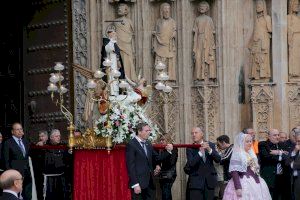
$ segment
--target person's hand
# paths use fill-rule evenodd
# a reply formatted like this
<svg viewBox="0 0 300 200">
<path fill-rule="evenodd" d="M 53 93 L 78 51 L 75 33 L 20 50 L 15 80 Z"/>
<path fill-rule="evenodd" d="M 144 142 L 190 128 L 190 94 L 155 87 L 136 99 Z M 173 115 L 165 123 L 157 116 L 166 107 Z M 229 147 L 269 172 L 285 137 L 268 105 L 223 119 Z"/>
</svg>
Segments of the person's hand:
<svg viewBox="0 0 300 200">
<path fill-rule="evenodd" d="M 295 145 L 294 151 L 296 152 L 300 151 L 300 145 Z"/>
<path fill-rule="evenodd" d="M 282 151 L 283 154 L 288 155 L 290 153 L 287 151 Z"/>
<path fill-rule="evenodd" d="M 242 196 L 242 189 L 237 189 L 236 191 L 237 197 L 241 198 Z"/>
<path fill-rule="evenodd" d="M 201 146 L 204 150 L 211 151 L 211 149 L 208 142 L 203 142 L 203 144 Z"/>
<path fill-rule="evenodd" d="M 272 155 L 279 155 L 280 154 L 280 150 L 271 150 L 270 153 Z"/>
<path fill-rule="evenodd" d="M 167 151 L 171 152 L 173 149 L 173 145 L 171 144 L 167 144 L 165 148 Z"/>
<path fill-rule="evenodd" d="M 44 142 L 43 141 L 39 141 L 39 142 L 35 144 L 38 146 L 43 146 L 44 144 Z"/>
<path fill-rule="evenodd" d="M 140 194 L 141 192 L 141 188 L 138 184 L 138 186 L 134 187 L 134 193 L 136 194 Z"/>
<path fill-rule="evenodd" d="M 154 171 L 154 176 L 156 176 L 160 173 L 161 169 L 162 168 L 158 165 L 156 165 L 156 167 Z"/>
</svg>

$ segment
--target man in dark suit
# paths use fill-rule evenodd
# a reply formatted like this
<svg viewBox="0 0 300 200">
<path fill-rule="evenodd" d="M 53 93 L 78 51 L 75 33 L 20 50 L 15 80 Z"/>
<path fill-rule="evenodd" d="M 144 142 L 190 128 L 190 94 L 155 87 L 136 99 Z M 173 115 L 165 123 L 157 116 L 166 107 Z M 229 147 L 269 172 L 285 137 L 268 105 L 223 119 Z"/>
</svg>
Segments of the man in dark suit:
<svg viewBox="0 0 300 200">
<path fill-rule="evenodd" d="M 2 151 L 3 155 L 4 164 L 5 170 L 12 169 L 14 169 L 20 172 L 24 178 L 24 182 L 23 183 L 24 187 L 22 193 L 24 200 L 31 200 L 32 192 L 32 183 L 29 165 L 29 158 L 28 154 L 29 150 L 29 142 L 23 138 L 24 134 L 22 126 L 20 123 L 14 123 L 12 126 L 12 137 L 8 139 L 4 142 Z"/>
<path fill-rule="evenodd" d="M 0 186 L 3 190 L 3 193 L 1 197 L 0 196 L 0 200 L 20 200 L 19 196 L 18 198 L 18 192 L 19 194 L 22 190 L 23 182 L 23 178 L 21 174 L 18 171 L 14 170 L 8 170 L 2 173 L 0 177 Z"/>
<path fill-rule="evenodd" d="M 300 133 L 299 133 L 295 135 L 296 144 L 293 150 L 290 155 L 290 161 L 291 159 L 290 165 L 292 170 L 293 180 L 292 178 L 292 183 L 293 187 L 292 187 L 294 198 L 296 200 L 300 200 L 300 162 Z"/>
<path fill-rule="evenodd" d="M 129 142 L 126 146 L 126 163 L 128 172 L 129 180 L 129 186 L 132 190 L 132 200 L 137 199 L 150 200 L 154 199 L 154 191 L 155 189 L 153 181 L 153 175 L 159 174 L 159 167 L 154 171 L 153 169 L 155 165 L 159 163 L 160 161 L 165 159 L 171 156 L 171 153 L 167 154 L 164 156 L 159 156 L 152 146 L 150 142 L 147 140 L 151 132 L 151 128 L 145 123 L 141 123 L 136 126 L 137 131 L 137 135 L 131 140 Z M 170 152 L 173 150 L 173 146 L 169 143 L 166 147 L 166 151 Z"/>
<path fill-rule="evenodd" d="M 282 199 L 290 199 L 291 188 L 289 178 L 289 172 L 285 163 L 288 156 L 288 152 L 284 144 L 279 142 L 279 131 L 276 129 L 271 129 L 268 133 L 268 141 L 263 141 L 259 143 L 259 151 L 260 163 L 261 167 L 260 170 L 261 176 L 266 182 L 268 186 L 273 200 Z"/>
<path fill-rule="evenodd" d="M 203 138 L 204 134 L 200 127 L 193 128 L 191 133 L 194 144 L 199 144 L 202 146 L 199 148 L 187 148 L 186 150 L 187 162 L 184 168 L 185 173 L 189 175 L 187 186 L 187 200 L 214 200 L 214 190 L 217 185 L 217 173 L 215 168 L 213 162 L 219 163 L 221 159 L 220 155 L 219 155 L 215 149 L 215 145 L 210 142 L 205 142 Z"/>
</svg>

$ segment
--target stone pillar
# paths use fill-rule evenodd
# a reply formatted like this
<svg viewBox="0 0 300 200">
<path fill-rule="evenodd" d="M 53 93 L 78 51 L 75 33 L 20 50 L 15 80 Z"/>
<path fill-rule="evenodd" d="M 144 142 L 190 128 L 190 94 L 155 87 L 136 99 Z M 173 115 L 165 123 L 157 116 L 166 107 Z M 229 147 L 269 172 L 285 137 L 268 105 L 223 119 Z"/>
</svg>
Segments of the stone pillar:
<svg viewBox="0 0 300 200">
<path fill-rule="evenodd" d="M 288 131 L 288 104 L 287 91 L 286 93 L 287 87 L 286 83 L 288 80 L 288 68 L 287 45 L 287 0 L 271 0 L 272 14 L 272 48 L 273 78 L 273 82 L 276 83 L 276 87 L 274 87 L 274 127 L 283 131 Z"/>
<path fill-rule="evenodd" d="M 218 4 L 220 4 L 221 8 L 219 19 L 222 22 L 218 24 L 219 34 L 221 34 L 220 40 L 217 46 L 221 46 L 220 51 L 218 57 L 220 65 L 218 71 L 219 71 L 220 95 L 220 109 L 221 107 L 220 115 L 221 133 L 228 134 L 232 137 L 241 130 L 240 123 L 241 125 L 241 107 L 238 101 L 238 90 L 239 92 L 238 84 L 240 69 L 243 64 L 243 57 L 241 52 L 243 52 L 243 26 L 242 28 L 243 20 L 243 1 L 239 0 L 219 0 Z"/>
<path fill-rule="evenodd" d="M 98 42 L 99 37 L 98 26 L 99 26 L 97 22 L 98 22 L 98 9 L 97 0 L 90 0 L 89 3 L 90 16 L 89 14 L 90 21 L 89 19 L 90 25 L 89 24 L 90 30 L 90 54 L 90 64 L 89 68 L 95 71 L 95 70 L 99 69 L 100 65 L 99 60 L 99 40 Z"/>
</svg>

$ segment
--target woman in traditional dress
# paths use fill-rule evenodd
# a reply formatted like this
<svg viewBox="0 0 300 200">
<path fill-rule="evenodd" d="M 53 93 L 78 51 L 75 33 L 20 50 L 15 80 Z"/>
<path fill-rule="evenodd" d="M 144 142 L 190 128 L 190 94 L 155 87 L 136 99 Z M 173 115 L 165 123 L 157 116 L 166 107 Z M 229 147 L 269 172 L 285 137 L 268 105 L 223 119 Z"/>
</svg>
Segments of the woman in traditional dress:
<svg viewBox="0 0 300 200">
<path fill-rule="evenodd" d="M 252 149 L 252 138 L 249 134 L 239 133 L 235 139 L 232 156 L 230 161 L 229 170 L 233 178 L 229 182 L 224 193 L 223 200 L 271 200 L 270 192 L 264 180 L 259 175 L 259 168 L 258 161 L 256 155 Z"/>
</svg>

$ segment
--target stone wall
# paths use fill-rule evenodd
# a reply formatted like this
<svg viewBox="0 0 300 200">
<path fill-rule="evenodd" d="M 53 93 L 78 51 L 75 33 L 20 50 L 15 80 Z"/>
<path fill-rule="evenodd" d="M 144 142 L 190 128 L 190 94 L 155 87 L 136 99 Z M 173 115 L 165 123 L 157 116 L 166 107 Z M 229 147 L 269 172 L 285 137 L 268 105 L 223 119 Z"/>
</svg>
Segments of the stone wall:
<svg viewBox="0 0 300 200">
<path fill-rule="evenodd" d="M 245 127 L 253 127 L 259 134 L 259 138 L 263 138 L 265 129 L 273 127 L 287 132 L 300 123 L 299 119 L 300 107 L 300 82 L 296 79 L 289 79 L 288 68 L 287 20 L 288 0 L 266 0 L 266 13 L 272 19 L 270 46 L 271 79 L 266 80 L 259 79 L 254 81 L 250 79 L 252 66 L 250 46 L 253 36 L 257 14 L 255 0 L 209 0 L 210 9 L 207 15 L 211 17 L 215 30 L 215 57 L 217 76 L 214 81 L 193 81 L 193 70 L 194 66 L 192 53 L 193 43 L 193 25 L 196 18 L 199 14 L 197 10 L 198 0 L 174 0 L 170 1 L 148 0 L 131 0 L 126 2 L 130 9 L 128 17 L 132 21 L 134 30 L 135 66 L 150 83 L 155 84 L 153 76 L 154 64 L 154 56 L 151 51 L 152 32 L 155 28 L 155 24 L 160 15 L 160 5 L 167 1 L 171 7 L 171 16 L 176 22 L 177 30 L 175 42 L 176 52 L 176 81 L 169 84 L 173 87 L 173 92 L 168 96 L 162 96 L 157 93 L 149 110 L 149 116 L 156 122 L 163 132 L 168 132 L 174 135 L 176 143 L 191 143 L 190 133 L 192 126 L 202 126 L 206 133 L 206 139 L 213 141 L 219 135 L 227 133 L 231 138 Z M 113 20 L 118 17 L 116 11 L 119 1 L 113 0 L 82 0 L 73 2 L 74 63 L 92 70 L 97 69 L 100 65 L 100 54 L 102 43 L 102 39 L 110 23 L 105 21 Z M 176 199 L 184 199 L 186 179 L 182 169 L 185 162 L 185 150 L 180 150 L 180 157 L 178 163 L 178 177 L 173 188 Z M 75 95 L 82 97 L 75 104 L 77 122 L 85 126 L 79 116 L 83 113 L 84 92 L 80 89 L 86 81 L 78 70 L 74 77 L 75 89 Z"/>
</svg>

